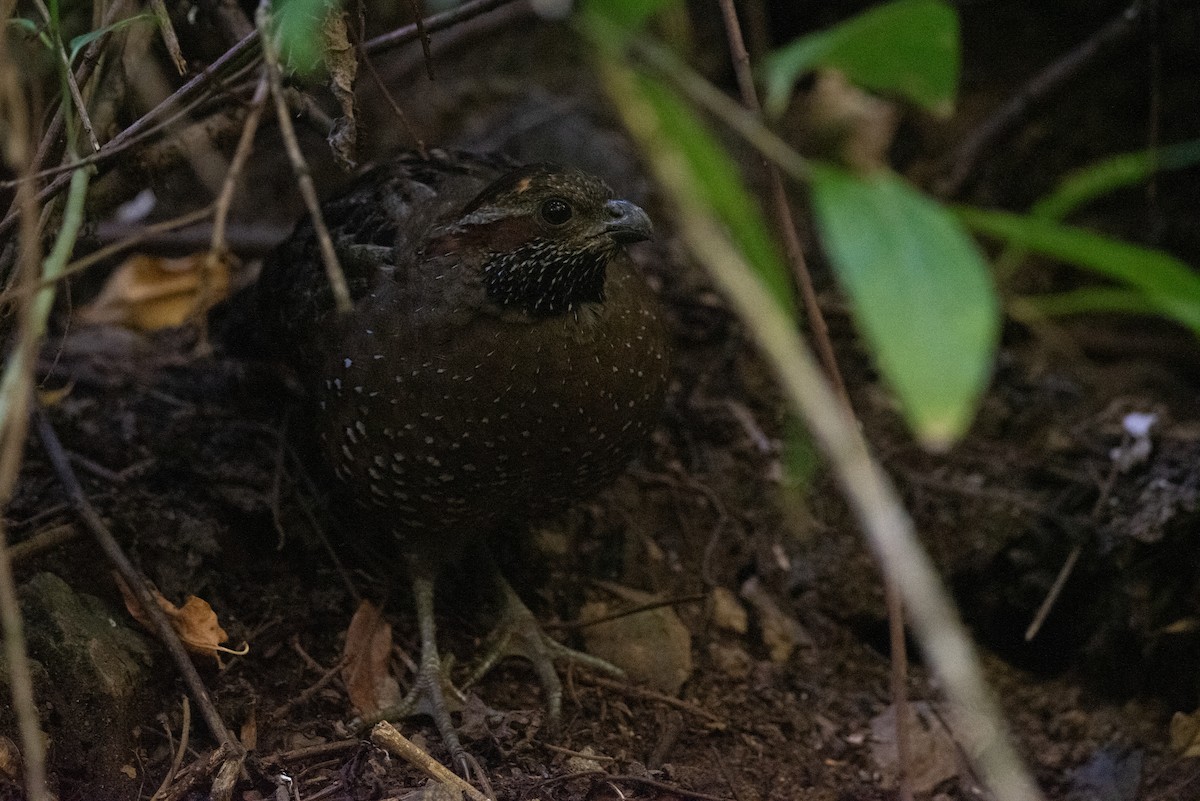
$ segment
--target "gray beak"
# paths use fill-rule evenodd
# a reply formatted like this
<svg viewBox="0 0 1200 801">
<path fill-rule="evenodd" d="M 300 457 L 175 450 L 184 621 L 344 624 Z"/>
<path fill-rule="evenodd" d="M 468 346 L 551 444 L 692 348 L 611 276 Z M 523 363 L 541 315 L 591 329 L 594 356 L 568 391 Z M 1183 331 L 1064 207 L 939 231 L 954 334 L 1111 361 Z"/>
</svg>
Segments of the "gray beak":
<svg viewBox="0 0 1200 801">
<path fill-rule="evenodd" d="M 605 205 L 605 212 L 608 218 L 605 224 L 605 232 L 615 241 L 622 244 L 627 244 L 650 239 L 653 234 L 653 226 L 647 214 L 637 205 L 625 200 L 610 200 Z"/>
</svg>

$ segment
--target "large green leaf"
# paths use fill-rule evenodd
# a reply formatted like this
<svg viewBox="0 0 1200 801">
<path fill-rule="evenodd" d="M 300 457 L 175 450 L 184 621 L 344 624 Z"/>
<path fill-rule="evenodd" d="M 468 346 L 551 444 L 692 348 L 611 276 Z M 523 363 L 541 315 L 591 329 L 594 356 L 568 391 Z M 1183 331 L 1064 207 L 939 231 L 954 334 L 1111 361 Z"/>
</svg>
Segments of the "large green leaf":
<svg viewBox="0 0 1200 801">
<path fill-rule="evenodd" d="M 1011 300 L 1015 308 L 1025 309 L 1041 316 L 1058 316 L 1098 312 L 1154 315 L 1158 310 L 1145 295 L 1137 290 L 1106 286 L 1091 286 L 1064 292 L 1022 297 Z M 1015 311 L 1014 317 L 1020 317 Z"/>
<path fill-rule="evenodd" d="M 627 32 L 635 31 L 644 25 L 647 19 L 668 5 L 676 4 L 679 0 L 589 0 L 584 5 L 584 13 L 591 14 L 623 29 Z"/>
<path fill-rule="evenodd" d="M 70 41 L 68 61 L 73 64 L 79 53 L 92 42 L 108 33 L 118 31 L 132 24 L 142 21 L 155 22 L 156 18 L 152 13 L 144 12 L 115 22 L 111 24 L 75 37 Z"/>
<path fill-rule="evenodd" d="M 1185 168 L 1200 163 L 1200 138 L 1163 147 L 1117 155 L 1080 169 L 1067 176 L 1052 193 L 1034 205 L 1030 212 L 1034 215 L 1054 219 L 1063 219 L 1072 211 L 1090 200 L 1119 188 L 1141 183 L 1157 171 L 1165 171 Z"/>
<path fill-rule="evenodd" d="M 765 63 L 766 107 L 774 117 L 783 113 L 796 80 L 807 72 L 821 67 L 841 69 L 853 82 L 872 90 L 897 93 L 939 114 L 949 114 L 955 97 L 959 73 L 959 29 L 957 16 L 953 8 L 942 0 L 899 0 L 873 9 L 831 28 L 803 37 L 773 53 Z"/>
<path fill-rule="evenodd" d="M 312 72 L 324 63 L 324 46 L 322 30 L 325 16 L 338 0 L 282 0 L 275 5 L 273 12 L 279 40 L 279 46 L 288 67 L 304 74 Z"/>
<path fill-rule="evenodd" d="M 658 123 L 687 159 L 690 172 L 694 175 L 704 200 L 728 228 L 732 238 L 782 308 L 794 313 L 792 286 L 787 269 L 756 200 L 748 193 L 739 170 L 729 155 L 708 130 L 706 124 L 673 92 L 655 79 L 639 75 L 637 82 L 641 95 L 654 108 Z"/>
<path fill-rule="evenodd" d="M 889 171 L 862 177 L 822 164 L 813 169 L 813 203 L 822 242 L 884 377 L 896 393 L 909 424 L 926 446 L 945 447 L 965 431 L 989 378 L 1000 325 L 999 306 L 986 264 L 977 247 L 952 214 Z"/>
<path fill-rule="evenodd" d="M 1009 244 L 1035 252 L 1081 267 L 1139 290 L 1158 313 L 1184 325 L 1200 335 L 1200 276 L 1186 264 L 1169 254 L 1040 218 L 1003 212 L 963 209 L 958 212 L 969 227 L 975 230 L 1004 240 Z"/>
</svg>

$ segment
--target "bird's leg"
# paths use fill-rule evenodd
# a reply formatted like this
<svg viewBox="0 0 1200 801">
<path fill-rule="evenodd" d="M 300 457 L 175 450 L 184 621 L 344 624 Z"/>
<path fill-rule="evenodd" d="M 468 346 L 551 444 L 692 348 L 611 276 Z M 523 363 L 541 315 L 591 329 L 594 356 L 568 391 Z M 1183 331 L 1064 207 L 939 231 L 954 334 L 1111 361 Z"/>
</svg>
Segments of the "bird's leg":
<svg viewBox="0 0 1200 801">
<path fill-rule="evenodd" d="M 490 552 L 485 547 L 482 561 L 500 593 L 502 602 L 501 619 L 489 636 L 483 655 L 463 685 L 469 687 L 478 681 L 501 659 L 511 656 L 523 657 L 531 662 L 545 692 L 549 721 L 553 727 L 561 719 L 562 685 L 554 664 L 556 660 L 569 661 L 601 672 L 620 677 L 625 674 L 621 669 L 597 657 L 564 646 L 545 633 L 532 614 L 503 575 Z"/>
<path fill-rule="evenodd" d="M 443 687 L 442 666 L 437 646 L 434 613 L 434 590 L 436 569 L 420 556 L 411 559 L 411 578 L 421 643 L 421 653 L 415 683 L 399 705 L 382 710 L 373 717 L 378 720 L 402 718 L 416 714 L 426 714 L 433 719 L 459 773 L 465 777 L 469 775 L 466 754 L 451 719 Z"/>
</svg>

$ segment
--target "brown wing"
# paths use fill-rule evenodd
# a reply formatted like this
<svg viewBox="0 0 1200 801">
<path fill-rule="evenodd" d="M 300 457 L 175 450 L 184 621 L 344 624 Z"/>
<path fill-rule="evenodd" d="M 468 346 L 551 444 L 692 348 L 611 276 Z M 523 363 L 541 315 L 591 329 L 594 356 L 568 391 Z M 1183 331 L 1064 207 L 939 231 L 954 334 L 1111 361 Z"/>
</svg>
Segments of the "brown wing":
<svg viewBox="0 0 1200 801">
<path fill-rule="evenodd" d="M 323 205 L 323 214 L 354 301 L 359 301 L 372 287 L 411 266 L 431 227 L 453 218 L 488 185 L 514 165 L 500 156 L 433 150 L 425 157 L 411 152 L 367 171 L 341 194 Z M 266 259 L 257 287 L 257 306 L 261 325 L 295 366 L 302 367 L 314 351 L 314 340 L 335 312 L 335 303 L 311 221 L 307 216 L 301 220 L 292 236 Z"/>
</svg>

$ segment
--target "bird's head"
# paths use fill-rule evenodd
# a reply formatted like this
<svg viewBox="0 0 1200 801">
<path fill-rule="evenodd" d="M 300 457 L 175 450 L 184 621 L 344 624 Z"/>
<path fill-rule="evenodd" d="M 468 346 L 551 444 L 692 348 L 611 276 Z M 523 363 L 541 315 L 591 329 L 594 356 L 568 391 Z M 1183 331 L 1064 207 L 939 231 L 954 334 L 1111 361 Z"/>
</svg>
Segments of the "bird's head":
<svg viewBox="0 0 1200 801">
<path fill-rule="evenodd" d="M 601 180 L 580 171 L 542 164 L 518 168 L 493 182 L 464 207 L 458 219 L 433 234 L 427 253 L 467 256 L 483 272 L 483 283 L 489 300 L 501 306 L 517 308 L 538 317 L 567 313 L 583 304 L 604 301 L 605 268 L 626 244 L 650 238 L 653 226 L 645 212 L 632 202 L 613 198 L 613 193 Z"/>
</svg>

